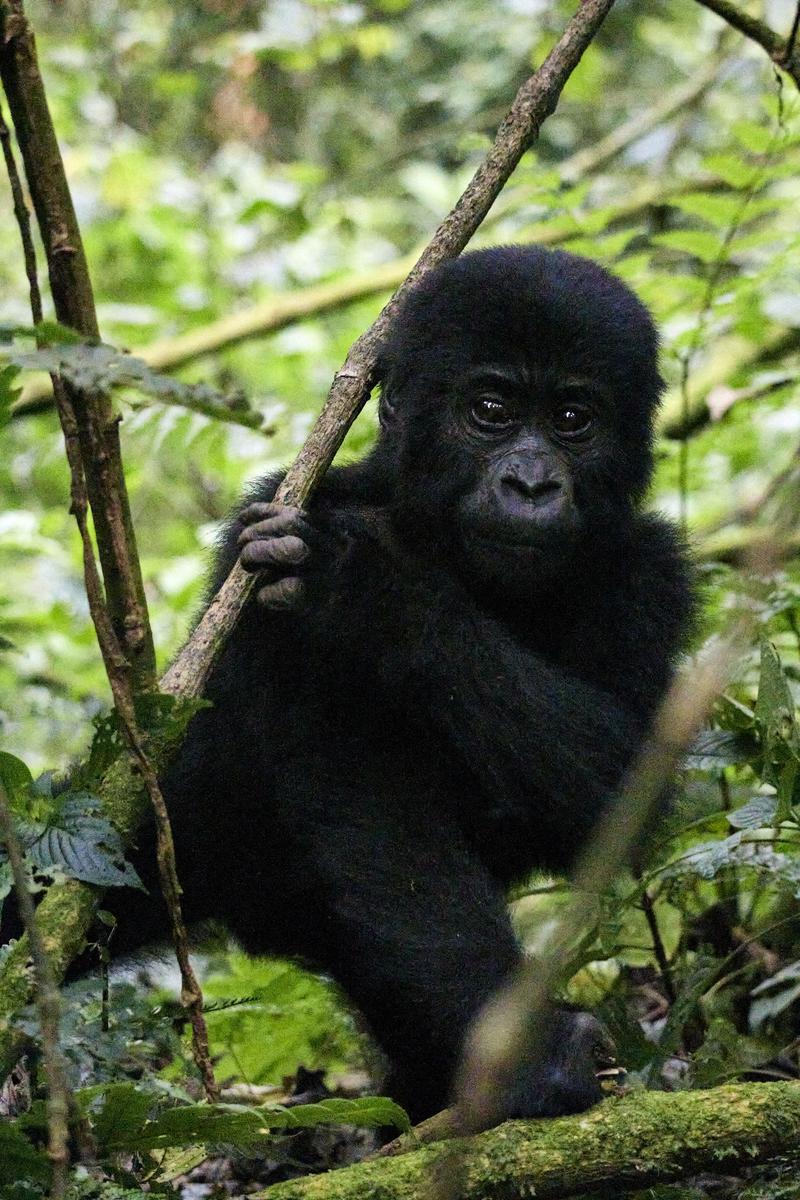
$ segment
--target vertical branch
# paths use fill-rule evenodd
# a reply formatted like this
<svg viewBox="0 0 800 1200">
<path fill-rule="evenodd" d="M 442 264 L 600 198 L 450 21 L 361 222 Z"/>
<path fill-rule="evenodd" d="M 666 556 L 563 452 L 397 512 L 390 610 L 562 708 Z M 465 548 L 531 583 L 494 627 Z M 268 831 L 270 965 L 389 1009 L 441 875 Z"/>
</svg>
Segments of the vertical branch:
<svg viewBox="0 0 800 1200">
<path fill-rule="evenodd" d="M 154 683 L 153 648 L 132 527 L 127 513 L 129 540 L 122 512 L 128 505 L 116 424 L 106 397 L 77 391 L 53 375 L 53 387 L 70 473 L 71 508 L 81 537 L 84 579 L 89 607 L 127 748 L 144 784 L 155 815 L 159 880 L 169 913 L 172 935 L 182 980 L 182 999 L 192 1026 L 193 1054 L 209 1100 L 219 1098 L 210 1058 L 202 992 L 190 961 L 187 933 L 183 917 L 172 833 L 165 802 L 135 714 L 134 680 L 142 687 Z M 54 192 L 40 191 L 37 212 L 43 236 L 52 233 L 51 284 L 60 318 L 86 334 L 96 330 L 93 296 L 70 196 L 54 137 L 50 152 L 58 157 L 52 173 Z M 0 133 L 28 275 L 34 324 L 42 320 L 42 306 L 29 219 L 8 131 L 0 115 Z M 27 118 L 32 113 L 45 124 L 44 134 L 33 122 L 24 145 L 44 153 L 52 127 L 38 72 L 31 81 L 32 96 L 17 95 L 16 112 Z M 88 524 L 91 483 L 95 483 L 92 508 L 101 556 L 104 544 L 117 562 L 127 561 L 126 571 L 101 581 Z M 61 1104 L 57 1071 L 50 1086 L 50 1102 L 56 1106 L 51 1121 L 54 1163 L 59 1164 Z M 30 71 L 36 66 L 32 36 L 25 26 L 22 32 L 23 60 Z M 37 929 L 24 919 L 35 961 L 34 936 L 44 950 Z M 57 1006 L 59 998 L 48 962 L 46 975 Z M 74 245 L 68 249 L 57 229 L 72 233 Z M 42 164 L 25 160 L 30 180 Z M 63 278 L 56 273 L 66 252 L 67 271 Z M 63 1196 L 64 1184 L 57 1193 L 54 1168 L 53 1197 Z M 62 226 L 52 224 L 55 212 L 64 217 Z M 118 586 L 120 603 L 115 605 L 110 597 Z M 44 979 L 37 969 L 38 1000 Z M 15 840 L 9 816 L 7 838 Z M 25 24 L 19 4 L 11 7 Z M 98 523 L 104 520 L 108 543 Z M 27 896 L 32 921 L 34 910 Z M 25 881 L 19 855 L 22 885 Z"/>
<path fill-rule="evenodd" d="M 674 1004 L 677 997 L 668 956 L 663 941 L 655 910 L 653 898 L 645 885 L 642 891 L 641 905 L 647 922 L 651 937 L 653 951 L 660 971 L 665 993 L 670 1004 Z"/>
<path fill-rule="evenodd" d="M 54 394 L 64 435 L 71 480 L 71 509 L 76 519 L 81 538 L 85 587 L 90 610 L 126 745 L 143 783 L 154 812 L 157 836 L 157 861 L 160 885 L 169 914 L 172 938 L 181 975 L 182 987 L 181 1001 L 188 1013 L 192 1029 L 193 1054 L 208 1100 L 218 1100 L 218 1091 L 211 1063 L 207 1029 L 204 1017 L 202 992 L 190 960 L 187 931 L 183 917 L 173 837 L 165 802 L 155 771 L 146 751 L 145 740 L 137 721 L 128 662 L 117 640 L 105 599 L 88 526 L 88 496 L 82 465 L 77 423 L 70 397 L 61 379 L 54 377 Z"/>
<path fill-rule="evenodd" d="M 28 279 L 30 303 L 34 324 L 39 324 L 43 318 L 41 295 L 38 282 L 37 264 L 30 219 L 11 143 L 10 132 L 0 107 L 0 140 L 11 191 L 14 215 L 19 229 L 22 243 L 26 274 Z"/>
<path fill-rule="evenodd" d="M 8 797 L 0 780 L 0 839 L 5 843 L 14 883 L 19 912 L 28 937 L 36 982 L 36 1005 L 40 1024 L 43 1062 L 47 1085 L 48 1154 L 52 1163 L 51 1200 L 62 1200 L 66 1191 L 69 1170 L 68 1125 L 74 1106 L 59 1041 L 60 998 L 46 948 L 37 923 L 33 902 L 29 891 L 21 847 L 15 831 Z"/>
<path fill-rule="evenodd" d="M 800 0 L 798 1 L 789 36 L 787 40 L 784 56 L 787 62 L 791 62 L 794 57 L 797 46 L 798 34 L 800 30 Z"/>
<path fill-rule="evenodd" d="M 4 0 L 0 8 L 0 75 L 8 102 L 47 259 L 51 289 L 58 320 L 90 340 L 97 340 L 99 333 L 88 267 L 38 64 L 34 39 L 24 13 L 22 0 Z M 109 609 L 116 635 L 129 663 L 138 690 L 150 688 L 155 685 L 155 657 L 120 451 L 118 423 L 107 396 L 69 388 L 76 417 Z"/>
</svg>

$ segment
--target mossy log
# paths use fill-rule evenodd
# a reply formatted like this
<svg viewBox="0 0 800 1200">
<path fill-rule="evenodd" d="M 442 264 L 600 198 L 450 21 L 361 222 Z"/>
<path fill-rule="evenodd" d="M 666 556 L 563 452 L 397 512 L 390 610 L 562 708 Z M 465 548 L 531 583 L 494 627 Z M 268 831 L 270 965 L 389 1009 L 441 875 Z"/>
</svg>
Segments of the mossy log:
<svg viewBox="0 0 800 1200">
<path fill-rule="evenodd" d="M 279 1184 L 257 1194 L 256 1200 L 429 1200 L 439 1192 L 434 1181 L 441 1180 L 443 1195 L 458 1195 L 459 1200 L 551 1200 L 613 1188 L 615 1194 L 678 1180 L 705 1171 L 743 1170 L 793 1148 L 800 1138 L 800 1083 L 730 1085 L 712 1090 L 676 1093 L 637 1093 L 610 1099 L 588 1113 L 566 1118 L 508 1122 L 473 1138 L 428 1144 L 401 1156 L 376 1159 L 330 1173 Z"/>
</svg>

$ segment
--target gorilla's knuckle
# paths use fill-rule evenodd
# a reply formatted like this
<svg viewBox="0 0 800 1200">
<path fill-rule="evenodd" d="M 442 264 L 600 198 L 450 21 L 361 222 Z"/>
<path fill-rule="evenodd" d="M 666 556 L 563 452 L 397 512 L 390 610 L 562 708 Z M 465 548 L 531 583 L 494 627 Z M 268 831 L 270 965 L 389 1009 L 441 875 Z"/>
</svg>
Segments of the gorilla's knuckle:
<svg viewBox="0 0 800 1200">
<path fill-rule="evenodd" d="M 302 580 L 297 577 L 286 577 L 276 582 L 265 586 L 258 591 L 257 598 L 262 607 L 275 611 L 281 611 L 295 608 L 301 604 L 304 598 L 304 585 Z"/>
<path fill-rule="evenodd" d="M 239 521 L 243 524 L 248 526 L 272 516 L 281 507 L 269 502 L 253 502 L 245 507 L 239 514 Z"/>
<path fill-rule="evenodd" d="M 286 535 L 271 543 L 274 560 L 278 565 L 286 564 L 291 565 L 298 565 L 302 563 L 309 557 L 310 551 L 309 547 L 301 537 L 294 535 Z"/>
</svg>

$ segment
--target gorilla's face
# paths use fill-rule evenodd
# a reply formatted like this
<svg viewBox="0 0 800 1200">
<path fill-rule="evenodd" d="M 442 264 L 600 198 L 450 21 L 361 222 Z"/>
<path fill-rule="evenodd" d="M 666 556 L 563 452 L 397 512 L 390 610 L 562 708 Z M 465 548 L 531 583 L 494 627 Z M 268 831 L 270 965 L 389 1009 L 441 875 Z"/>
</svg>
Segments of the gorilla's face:
<svg viewBox="0 0 800 1200">
<path fill-rule="evenodd" d="M 600 393 L 587 381 L 560 382 L 553 386 L 533 383 L 525 372 L 492 363 L 469 372 L 454 388 L 453 435 L 463 443 L 464 463 L 471 462 L 470 485 L 458 499 L 457 523 L 466 541 L 474 539 L 521 550 L 551 547 L 560 540 L 574 540 L 584 524 L 578 502 L 575 475 L 581 461 L 596 455 L 602 436 Z"/>
<path fill-rule="evenodd" d="M 481 573 L 500 581 L 504 570 L 526 580 L 557 577 L 565 563 L 580 567 L 582 553 L 595 539 L 607 544 L 629 517 L 650 476 L 652 417 L 661 386 L 656 363 L 657 338 L 647 311 L 622 283 L 588 260 L 529 247 L 474 253 L 439 268 L 410 292 L 386 344 L 382 445 L 393 457 L 399 509 L 415 538 L 435 538 Z"/>
</svg>

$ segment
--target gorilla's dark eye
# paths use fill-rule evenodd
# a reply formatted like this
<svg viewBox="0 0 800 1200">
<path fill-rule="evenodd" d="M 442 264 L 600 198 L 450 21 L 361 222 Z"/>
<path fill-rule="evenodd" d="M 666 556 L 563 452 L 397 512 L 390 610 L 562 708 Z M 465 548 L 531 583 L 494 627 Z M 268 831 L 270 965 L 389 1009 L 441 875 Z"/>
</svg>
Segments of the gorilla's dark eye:
<svg viewBox="0 0 800 1200">
<path fill-rule="evenodd" d="M 575 401 L 565 399 L 556 404 L 552 413 L 552 422 L 555 433 L 559 436 L 565 438 L 578 438 L 587 435 L 591 429 L 593 422 L 593 412 L 588 405 Z"/>
<path fill-rule="evenodd" d="M 501 397 L 494 394 L 485 394 L 472 399 L 470 406 L 470 414 L 474 422 L 480 427 L 498 429 L 512 424 L 515 419 L 515 414 L 510 404 Z"/>
</svg>

